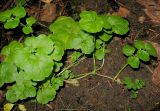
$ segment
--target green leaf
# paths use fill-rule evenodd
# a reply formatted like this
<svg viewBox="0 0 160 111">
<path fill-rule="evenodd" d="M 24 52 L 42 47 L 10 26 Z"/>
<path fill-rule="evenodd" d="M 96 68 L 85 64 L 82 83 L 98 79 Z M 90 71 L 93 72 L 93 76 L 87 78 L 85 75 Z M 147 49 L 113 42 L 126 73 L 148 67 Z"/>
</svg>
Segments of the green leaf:
<svg viewBox="0 0 160 111">
<path fill-rule="evenodd" d="M 100 15 L 100 16 L 102 19 L 104 23 L 103 26 L 105 29 L 111 29 L 112 28 L 110 22 L 109 24 L 108 17 L 110 16 L 104 15 Z"/>
<path fill-rule="evenodd" d="M 17 51 L 16 55 L 15 56 L 15 62 L 17 66 L 18 67 L 23 70 L 27 73 L 27 77 L 28 76 L 34 81 L 39 81 L 43 80 L 50 75 L 53 69 L 54 62 L 52 60 L 49 56 L 46 56 L 42 54 L 43 55 L 37 54 L 32 53 L 34 54 L 32 54 L 28 48 L 24 48 L 24 49 Z"/>
<path fill-rule="evenodd" d="M 22 30 L 24 34 L 29 34 L 33 32 L 32 27 L 28 26 L 24 26 Z"/>
<path fill-rule="evenodd" d="M 78 52 L 73 52 L 75 53 L 71 54 L 71 60 L 73 64 L 75 62 L 81 57 L 82 53 Z"/>
<path fill-rule="evenodd" d="M 0 21 L 3 22 L 4 22 L 11 18 L 12 12 L 11 14 L 11 10 L 5 10 L 7 11 L 0 12 Z"/>
<path fill-rule="evenodd" d="M 133 68 L 139 68 L 140 63 L 139 58 L 134 56 L 130 56 L 129 58 L 128 56 L 127 63 Z"/>
<path fill-rule="evenodd" d="M 21 50 L 23 47 L 24 46 L 20 43 L 16 41 L 12 41 L 8 46 L 4 46 L 1 52 L 1 54 L 5 56 L 5 60 L 3 61 L 7 62 L 12 63 L 14 62 L 15 54 L 17 50 Z"/>
<path fill-rule="evenodd" d="M 123 84 L 126 85 L 127 89 L 132 89 L 134 84 L 131 78 L 129 77 L 125 77 L 123 81 Z"/>
<path fill-rule="evenodd" d="M 43 34 L 42 34 L 37 37 L 28 37 L 25 41 L 24 43 L 26 47 L 30 48 L 30 49 L 33 53 L 37 53 L 46 55 L 50 54 L 53 50 L 53 46 L 54 44 L 52 40 L 50 38 Z"/>
<path fill-rule="evenodd" d="M 81 18 L 79 22 L 81 28 L 86 31 L 90 33 L 94 33 L 99 32 L 102 30 L 104 23 L 102 18 L 95 13 L 97 12 L 91 11 L 84 11 L 80 13 L 80 18 Z"/>
<path fill-rule="evenodd" d="M 78 23 L 74 21 L 71 17 L 64 16 L 60 16 L 60 18 L 59 16 L 55 22 L 54 20 L 54 24 L 53 22 L 49 27 L 50 31 L 54 33 L 57 33 L 66 32 L 64 33 L 68 32 L 70 34 L 75 33 L 80 31 L 80 28 Z"/>
<path fill-rule="evenodd" d="M 96 44 L 95 42 L 96 47 L 95 45 L 96 49 L 100 49 L 102 47 L 103 43 L 104 42 L 100 39 L 96 39 Z"/>
<path fill-rule="evenodd" d="M 64 79 L 61 77 L 56 77 L 58 78 L 53 77 L 51 80 L 52 86 L 56 91 L 57 89 L 58 91 L 59 87 L 63 86 L 64 82 Z"/>
<path fill-rule="evenodd" d="M 123 35 L 127 33 L 129 30 L 129 26 L 128 28 L 129 24 L 128 21 L 119 16 L 112 15 L 108 17 L 108 22 L 111 24 L 113 32 L 117 34 Z"/>
<path fill-rule="evenodd" d="M 13 103 L 19 100 L 23 100 L 28 98 L 31 97 L 35 97 L 36 95 L 36 88 L 32 85 L 34 85 L 34 83 L 30 81 L 22 81 L 24 82 L 20 84 L 16 84 L 11 87 L 7 92 L 6 95 L 6 99 L 11 102 Z"/>
<path fill-rule="evenodd" d="M 54 65 L 53 67 L 55 68 L 53 68 L 55 72 L 61 71 L 60 70 L 60 69 L 63 65 L 64 64 L 60 62 L 56 62 L 55 60 Z"/>
<path fill-rule="evenodd" d="M 122 51 L 126 56 L 130 56 L 134 54 L 135 50 L 136 49 L 132 46 L 127 44 L 127 45 L 124 46 L 122 50 Z"/>
<path fill-rule="evenodd" d="M 65 70 L 62 74 L 61 72 L 61 77 L 64 79 L 69 79 L 70 75 L 72 72 L 69 70 Z"/>
<path fill-rule="evenodd" d="M 91 54 L 94 50 L 94 46 L 93 37 L 90 35 L 86 33 L 82 33 L 82 34 L 81 38 L 82 36 L 81 41 L 80 46 L 79 46 L 82 51 L 82 53 L 87 54 Z"/>
<path fill-rule="evenodd" d="M 24 7 L 18 6 L 16 7 L 11 10 L 13 15 L 17 17 L 18 18 L 22 18 L 26 16 L 26 12 Z"/>
<path fill-rule="evenodd" d="M 151 43 L 146 43 L 145 45 L 145 49 L 148 53 L 150 55 L 154 57 L 157 57 L 157 53 L 156 50 Z"/>
<path fill-rule="evenodd" d="M 110 34 L 104 33 L 103 35 L 99 36 L 100 39 L 106 42 L 108 42 L 112 37 L 112 35 Z"/>
<path fill-rule="evenodd" d="M 27 26 L 32 26 L 36 21 L 37 20 L 33 17 L 30 17 L 26 19 Z"/>
<path fill-rule="evenodd" d="M 145 43 L 144 42 L 140 40 L 136 40 L 134 43 L 134 46 L 138 49 L 144 49 L 145 47 Z"/>
<path fill-rule="evenodd" d="M 135 81 L 136 89 L 133 90 L 137 90 L 143 88 L 145 85 L 145 81 L 141 79 L 136 79 Z"/>
<path fill-rule="evenodd" d="M 149 55 L 146 51 L 142 50 L 138 50 L 137 53 L 137 57 L 142 60 L 146 62 L 150 60 L 150 56 Z"/>
<path fill-rule="evenodd" d="M 136 99 L 138 95 L 138 91 L 133 91 L 132 89 L 130 97 L 132 99 Z"/>
<path fill-rule="evenodd" d="M 36 99 L 37 99 L 38 102 L 42 104 L 46 104 L 50 101 L 51 101 L 55 98 L 56 94 L 56 90 L 49 84 L 47 84 L 47 85 L 42 87 L 42 88 L 38 90 Z"/>
<path fill-rule="evenodd" d="M 56 61 L 60 61 L 62 58 L 64 54 L 64 48 L 60 45 L 55 45 L 54 48 L 53 53 L 50 55 L 52 59 Z"/>
<path fill-rule="evenodd" d="M 104 59 L 105 54 L 105 50 L 102 46 L 102 48 L 96 50 L 95 55 L 96 59 L 100 60 Z"/>
<path fill-rule="evenodd" d="M 10 83 L 15 81 L 16 79 L 17 74 L 18 76 L 17 68 L 13 63 L 3 62 L 0 64 L 0 87 L 2 87 L 4 83 Z"/>
<path fill-rule="evenodd" d="M 17 27 L 17 25 L 18 27 L 20 22 L 19 18 L 14 18 L 16 19 L 11 19 L 7 20 L 5 24 L 4 23 L 4 28 L 7 29 L 12 29 Z"/>
</svg>

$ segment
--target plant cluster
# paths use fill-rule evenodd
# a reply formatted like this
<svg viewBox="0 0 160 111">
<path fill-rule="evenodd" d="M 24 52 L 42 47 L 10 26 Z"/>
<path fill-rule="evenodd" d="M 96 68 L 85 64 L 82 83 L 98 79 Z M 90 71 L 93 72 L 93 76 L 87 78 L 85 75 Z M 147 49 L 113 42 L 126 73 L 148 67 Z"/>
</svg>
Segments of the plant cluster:
<svg viewBox="0 0 160 111">
<path fill-rule="evenodd" d="M 46 104 L 51 101 L 56 97 L 57 90 L 64 85 L 64 82 L 75 84 L 77 83 L 77 80 L 91 74 L 96 74 L 96 71 L 100 69 L 103 65 L 103 62 L 101 67 L 97 68 L 96 63 L 96 59 L 104 62 L 104 58 L 106 51 L 107 53 L 106 45 L 112 38 L 113 34 L 124 35 L 129 31 L 129 25 L 128 21 L 119 16 L 111 15 L 99 15 L 93 11 L 84 11 L 80 13 L 80 20 L 76 22 L 73 18 L 65 16 L 60 16 L 49 26 L 50 34 L 46 35 L 45 34 L 41 34 L 37 36 L 32 35 L 31 37 L 25 38 L 24 42 L 13 41 L 8 45 L 3 48 L 0 54 L 4 56 L 4 60 L 0 63 L 0 88 L 5 84 L 11 83 L 6 93 L 6 99 L 13 103 L 22 100 L 30 98 L 36 99 L 40 104 Z M 24 34 L 28 34 L 33 32 L 32 26 L 36 21 L 33 17 L 25 18 L 26 14 L 24 7 L 19 6 L 9 10 L 0 13 L 0 21 L 4 23 L 4 28 L 9 29 L 15 28 L 20 25 Z M 137 62 L 139 58 L 145 61 L 149 61 L 147 54 L 154 56 L 155 52 L 150 44 L 143 43 L 145 47 L 142 47 L 139 41 L 135 43 L 135 47 L 128 45 L 126 45 L 123 49 L 124 54 L 130 58 L 127 64 L 131 65 L 134 69 L 138 67 Z M 73 72 L 69 69 L 77 63 L 82 60 L 88 56 L 93 57 L 94 66 L 94 70 L 92 72 L 79 76 L 75 76 Z M 70 55 L 71 65 L 64 67 L 65 63 L 64 59 L 64 55 L 71 49 L 73 53 Z M 124 84 L 135 90 L 139 89 L 139 85 L 137 85 L 137 82 L 132 83 L 131 81 L 125 80 Z M 21 17 L 22 18 L 27 20 L 25 25 L 20 22 Z M 132 58 L 133 63 L 129 62 Z"/>
<path fill-rule="evenodd" d="M 137 98 L 138 94 L 138 90 L 143 88 L 145 85 L 145 84 L 144 80 L 140 79 L 133 80 L 129 77 L 125 77 L 123 81 L 123 84 L 126 85 L 127 89 L 131 91 L 131 96 L 129 96 L 133 99 Z"/>
<path fill-rule="evenodd" d="M 24 34 L 29 34 L 33 32 L 32 27 L 32 26 L 36 21 L 36 19 L 32 17 L 30 17 L 26 18 L 26 24 L 24 25 L 20 20 L 26 16 L 26 11 L 24 7 L 20 6 L 18 8 L 18 6 L 12 9 L 9 9 L 5 11 L 0 13 L 0 22 L 4 23 L 4 28 L 7 29 L 12 29 L 18 27 L 20 25 L 23 27 L 22 30 Z"/>
<path fill-rule="evenodd" d="M 126 44 L 123 48 L 122 50 L 124 54 L 128 57 L 127 60 L 127 64 L 128 64 L 133 68 L 139 68 L 140 62 L 141 59 L 143 62 L 147 62 L 150 61 L 151 56 L 152 57 L 156 57 L 157 55 L 157 53 L 155 49 L 152 45 L 151 43 L 142 41 L 140 40 L 136 40 L 133 45 Z"/>
</svg>

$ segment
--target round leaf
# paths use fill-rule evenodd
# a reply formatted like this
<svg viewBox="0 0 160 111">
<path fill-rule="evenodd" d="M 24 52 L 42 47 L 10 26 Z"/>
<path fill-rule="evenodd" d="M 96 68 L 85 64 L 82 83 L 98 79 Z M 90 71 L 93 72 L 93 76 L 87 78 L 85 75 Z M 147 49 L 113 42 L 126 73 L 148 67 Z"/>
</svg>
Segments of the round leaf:
<svg viewBox="0 0 160 111">
<path fill-rule="evenodd" d="M 26 12 L 24 8 L 25 7 L 18 7 L 18 6 L 12 9 L 12 14 L 18 18 L 22 18 L 26 16 Z"/>
<path fill-rule="evenodd" d="M 29 34 L 33 32 L 32 27 L 28 26 L 24 26 L 23 29 L 22 29 L 24 34 Z"/>
<path fill-rule="evenodd" d="M 14 18 L 16 19 L 11 19 L 7 20 L 5 24 L 4 23 L 4 28 L 7 29 L 12 29 L 17 27 L 18 25 L 19 27 L 19 22 L 20 22 L 19 18 Z"/>
<path fill-rule="evenodd" d="M 139 58 L 134 56 L 130 56 L 129 58 L 128 56 L 127 63 L 133 68 L 139 68 L 140 63 Z"/>
<path fill-rule="evenodd" d="M 1 22 L 5 22 L 7 20 L 11 18 L 11 13 L 12 15 L 11 10 L 7 10 L 3 12 L 0 12 L 0 20 Z"/>
<path fill-rule="evenodd" d="M 92 11 L 83 11 L 80 15 L 81 18 L 79 22 L 81 28 L 86 31 L 90 33 L 94 33 L 99 32 L 102 30 L 104 22 L 103 22 L 102 18 L 97 15 L 96 12 Z"/>
<path fill-rule="evenodd" d="M 136 49 L 132 46 L 127 44 L 127 45 L 124 46 L 122 50 L 122 51 L 126 56 L 130 56 L 134 54 L 135 50 Z"/>
<path fill-rule="evenodd" d="M 158 56 L 157 55 L 156 49 L 153 47 L 151 43 L 146 43 L 145 45 L 145 49 L 148 53 L 150 55 L 154 57 Z"/>
<path fill-rule="evenodd" d="M 106 42 L 108 42 L 112 37 L 112 35 L 110 34 L 104 33 L 103 35 L 99 36 L 100 39 Z"/>
<path fill-rule="evenodd" d="M 138 49 L 144 49 L 145 47 L 145 43 L 144 42 L 140 40 L 136 40 L 134 43 L 134 46 Z"/>
<path fill-rule="evenodd" d="M 105 54 L 105 49 L 103 48 L 99 48 L 101 49 L 97 49 L 95 53 L 95 55 L 96 59 L 101 60 L 104 58 Z"/>
<path fill-rule="evenodd" d="M 108 22 L 111 24 L 113 32 L 117 34 L 123 35 L 127 33 L 129 30 L 128 24 L 129 25 L 128 21 L 119 16 L 111 15 L 113 16 L 109 16 L 108 18 Z"/>
<path fill-rule="evenodd" d="M 33 17 L 30 17 L 26 19 L 26 22 L 28 26 L 32 26 L 36 21 L 37 20 Z"/>
<path fill-rule="evenodd" d="M 150 56 L 149 55 L 146 51 L 142 50 L 138 50 L 137 52 L 137 56 L 142 60 L 146 62 L 150 60 Z"/>
</svg>

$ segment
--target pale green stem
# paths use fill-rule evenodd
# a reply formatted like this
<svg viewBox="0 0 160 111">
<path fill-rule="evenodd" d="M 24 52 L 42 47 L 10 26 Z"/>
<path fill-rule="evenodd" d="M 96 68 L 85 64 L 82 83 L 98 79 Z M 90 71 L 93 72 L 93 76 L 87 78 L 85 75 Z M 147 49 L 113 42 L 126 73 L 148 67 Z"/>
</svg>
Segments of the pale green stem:
<svg viewBox="0 0 160 111">
<path fill-rule="evenodd" d="M 79 60 L 80 61 L 75 62 L 72 64 L 63 69 L 62 71 L 57 74 L 57 76 L 59 76 L 65 71 L 69 69 L 75 65 L 78 64 L 86 58 L 85 56 L 83 57 Z"/>
<path fill-rule="evenodd" d="M 115 81 L 115 80 L 120 74 L 128 65 L 128 63 L 126 63 L 118 72 L 113 78 L 113 81 Z"/>
</svg>

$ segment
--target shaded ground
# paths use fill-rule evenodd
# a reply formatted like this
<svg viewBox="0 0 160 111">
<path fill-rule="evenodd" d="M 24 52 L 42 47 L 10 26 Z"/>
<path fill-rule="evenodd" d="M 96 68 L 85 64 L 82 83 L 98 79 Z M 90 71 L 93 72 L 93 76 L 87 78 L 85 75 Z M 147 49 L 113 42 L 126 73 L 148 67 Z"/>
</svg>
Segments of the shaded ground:
<svg viewBox="0 0 160 111">
<path fill-rule="evenodd" d="M 112 82 L 106 78 L 98 76 L 93 76 L 87 77 L 79 81 L 81 85 L 77 87 L 66 84 L 65 87 L 60 90 L 55 101 L 48 103 L 54 109 L 52 109 L 47 106 L 42 106 L 35 103 L 29 102 L 24 103 L 29 111 L 74 111 L 130 111 L 129 108 L 132 111 L 160 111 L 160 88 L 157 87 L 152 83 L 151 78 L 152 74 L 149 69 L 153 70 L 154 66 L 150 65 L 141 64 L 140 70 L 134 71 L 128 66 L 119 77 L 122 80 L 124 76 L 129 76 L 134 79 L 138 78 L 142 78 L 146 81 L 146 86 L 141 90 L 139 91 L 138 98 L 134 100 L 129 98 L 130 92 L 122 86 Z M 138 39 L 154 41 L 160 43 L 159 34 L 160 30 L 160 26 L 152 22 L 151 23 L 151 18 L 146 15 L 143 9 L 145 9 L 144 5 L 140 4 L 134 0 L 127 1 L 125 0 L 118 0 L 118 6 L 126 8 L 130 13 L 124 16 L 129 20 L 131 29 L 129 35 L 127 35 L 126 39 L 121 39 L 117 38 L 107 47 L 111 52 L 106 55 L 105 60 L 105 64 L 103 68 L 98 72 L 103 75 L 107 75 L 113 77 L 125 63 L 127 59 L 123 55 L 121 50 L 124 43 L 130 43 L 134 41 L 132 40 Z M 72 8 L 72 10 L 66 9 L 65 13 L 57 14 L 57 16 L 62 15 L 70 14 L 77 19 L 78 19 L 76 14 L 82 10 L 86 9 L 87 10 L 95 10 L 100 13 L 104 13 L 113 12 L 117 11 L 117 5 L 108 3 L 106 0 L 78 0 L 80 1 L 75 0 L 75 1 L 71 3 L 64 1 L 64 4 L 69 4 L 64 8 Z M 92 59 L 87 59 L 77 66 L 72 69 L 76 74 L 81 73 L 88 72 L 92 70 Z M 1 38 L 1 46 L 12 40 L 12 38 L 6 39 Z M 143 20 L 139 18 L 143 16 Z"/>
</svg>

